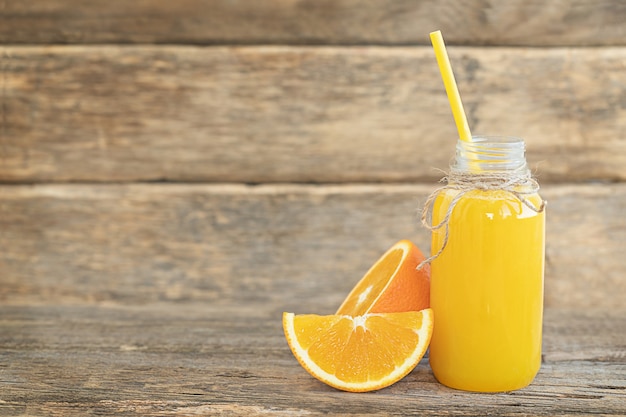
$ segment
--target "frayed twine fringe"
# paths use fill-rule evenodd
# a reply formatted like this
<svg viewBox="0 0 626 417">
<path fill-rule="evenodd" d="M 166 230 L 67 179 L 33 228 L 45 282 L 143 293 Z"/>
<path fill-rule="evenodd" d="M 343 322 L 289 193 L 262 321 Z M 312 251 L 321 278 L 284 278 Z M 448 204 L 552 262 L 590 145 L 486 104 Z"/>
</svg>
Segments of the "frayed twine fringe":
<svg viewBox="0 0 626 417">
<path fill-rule="evenodd" d="M 422 210 L 421 223 L 432 232 L 445 227 L 444 241 L 440 249 L 433 255 L 423 261 L 417 266 L 417 271 L 440 256 L 448 243 L 449 233 L 449 221 L 456 205 L 469 191 L 476 190 L 488 191 L 501 190 L 509 192 L 525 205 L 537 213 L 543 212 L 547 203 L 543 198 L 538 208 L 525 197 L 537 193 L 540 187 L 538 183 L 527 169 L 519 172 L 510 172 L 469 173 L 465 171 L 452 168 L 450 172 L 439 181 L 448 183 L 445 186 L 438 188 L 429 195 Z M 432 213 L 434 202 L 442 191 L 455 190 L 460 191 L 452 200 L 449 205 L 445 217 L 436 225 L 432 225 Z"/>
</svg>

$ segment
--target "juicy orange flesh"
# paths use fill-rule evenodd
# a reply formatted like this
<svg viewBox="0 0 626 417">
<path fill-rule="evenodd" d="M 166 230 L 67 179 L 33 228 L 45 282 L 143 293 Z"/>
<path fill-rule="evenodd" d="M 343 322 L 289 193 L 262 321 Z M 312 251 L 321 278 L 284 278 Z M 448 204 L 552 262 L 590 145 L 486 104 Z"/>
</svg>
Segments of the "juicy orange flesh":
<svg viewBox="0 0 626 417">
<path fill-rule="evenodd" d="M 421 328 L 422 314 L 408 314 L 371 315 L 352 318 L 348 316 L 333 316 L 299 315 L 294 317 L 294 326 L 299 343 L 307 352 L 312 361 L 327 373 L 336 375 L 338 379 L 357 383 L 378 380 L 388 375 L 397 367 L 401 366 L 405 359 L 411 355 L 420 340 L 418 335 L 413 329 Z"/>
<path fill-rule="evenodd" d="M 398 268 L 404 255 L 403 249 L 397 249 L 392 251 L 369 271 L 366 277 L 360 281 L 352 291 L 353 296 L 341 307 L 341 311 L 349 311 L 356 316 L 365 314 L 376 300 L 388 283 Z M 370 277 L 376 277 L 376 279 L 367 279 Z"/>
</svg>

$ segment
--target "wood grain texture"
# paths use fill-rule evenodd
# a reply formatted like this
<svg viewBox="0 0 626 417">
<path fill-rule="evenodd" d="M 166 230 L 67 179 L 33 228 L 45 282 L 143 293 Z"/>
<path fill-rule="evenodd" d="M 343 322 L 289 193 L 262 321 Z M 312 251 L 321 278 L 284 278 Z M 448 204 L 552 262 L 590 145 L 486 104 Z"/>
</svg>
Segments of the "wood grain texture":
<svg viewBox="0 0 626 417">
<path fill-rule="evenodd" d="M 366 1 L 346 0 L 276 0 L 270 1 L 186 0 L 173 2 L 149 1 L 31 0 L 27 2 L 13 1 L 3 2 L 0 18 L 0 41 L 4 43 L 136 43 L 253 44 L 429 44 L 428 33 L 441 28 L 450 44 L 479 45 L 573 46 L 588 45 L 626 45 L 626 6 L 620 0 L 511 0 L 506 2 L 494 0 L 469 0 L 461 2 L 454 0 L 370 0 Z"/>
<path fill-rule="evenodd" d="M 271 185 L 259 186 L 225 185 L 137 184 L 129 185 L 49 185 L 0 187 L 0 299 L 4 303 L 43 302 L 49 301 L 142 304 L 160 301 L 213 303 L 223 299 L 242 304 L 250 302 L 293 302 L 293 308 L 327 307 L 319 313 L 332 314 L 347 293 L 380 255 L 399 239 L 408 238 L 428 252 L 429 236 L 417 220 L 417 210 L 436 185 L 367 185 L 323 186 Z M 543 187 L 542 195 L 548 200 L 545 299 L 548 307 L 617 308 L 624 304 L 626 260 L 622 253 L 626 239 L 626 184 Z"/>
<path fill-rule="evenodd" d="M 39 415 L 89 416 L 94 415 L 141 416 L 166 415 L 288 416 L 305 415 L 422 415 L 563 416 L 586 415 L 620 416 L 626 413 L 625 311 L 571 310 L 547 309 L 545 316 L 543 365 L 533 384 L 519 391 L 496 394 L 478 394 L 451 390 L 437 383 L 425 358 L 404 380 L 378 392 L 353 394 L 337 391 L 319 382 L 306 373 L 293 357 L 284 339 L 280 318 L 284 303 L 235 304 L 222 301 L 208 304 L 157 304 L 146 306 L 97 306 L 29 305 L 0 307 L 0 350 L 3 359 L 0 368 L 0 414 L 6 416 Z"/>
<path fill-rule="evenodd" d="M 228 47 L 124 46 L 57 47 L 4 47 L 3 129 L 0 144 L 0 182 L 116 181 L 311 182 L 407 182 L 438 179 L 452 157 L 457 133 L 431 48 Z M 542 181 L 626 180 L 626 48 L 568 49 L 470 48 L 450 48 L 450 53 L 473 132 L 477 134 L 508 134 L 526 138 L 529 160 Z"/>
</svg>

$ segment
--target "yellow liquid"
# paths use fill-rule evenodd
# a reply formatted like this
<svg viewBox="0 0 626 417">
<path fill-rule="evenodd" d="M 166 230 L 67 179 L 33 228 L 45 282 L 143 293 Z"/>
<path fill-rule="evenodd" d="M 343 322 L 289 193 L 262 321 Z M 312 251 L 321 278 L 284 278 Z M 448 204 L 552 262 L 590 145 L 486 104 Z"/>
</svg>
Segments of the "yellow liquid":
<svg viewBox="0 0 626 417">
<path fill-rule="evenodd" d="M 456 203 L 449 222 L 449 238 L 443 253 L 431 263 L 431 306 L 434 312 L 434 330 L 430 346 L 430 364 L 438 381 L 447 386 L 463 390 L 485 392 L 507 391 L 522 388 L 531 382 L 540 368 L 542 332 L 545 212 L 536 213 L 506 191 L 487 191 L 471 190 Z M 444 218 L 450 202 L 459 191 L 446 190 L 436 199 L 433 211 L 433 224 L 437 224 Z M 443 243 L 445 229 L 433 232 L 432 253 L 436 253 Z M 535 194 L 527 198 L 538 208 L 541 198 Z"/>
</svg>

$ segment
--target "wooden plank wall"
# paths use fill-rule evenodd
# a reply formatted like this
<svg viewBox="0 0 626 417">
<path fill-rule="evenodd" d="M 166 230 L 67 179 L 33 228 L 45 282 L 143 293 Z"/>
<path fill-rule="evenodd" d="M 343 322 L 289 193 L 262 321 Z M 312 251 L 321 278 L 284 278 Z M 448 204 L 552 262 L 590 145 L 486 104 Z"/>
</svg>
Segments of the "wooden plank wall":
<svg viewBox="0 0 626 417">
<path fill-rule="evenodd" d="M 191 0 L 173 2 L 141 1 L 36 0 L 4 3 L 0 16 L 2 90 L 0 159 L 0 300 L 5 303 L 112 303 L 261 301 L 274 303 L 277 309 L 331 311 L 373 261 L 393 242 L 408 237 L 428 251 L 428 235 L 418 224 L 416 212 L 448 164 L 453 152 L 456 133 L 427 33 L 442 29 L 474 133 L 513 134 L 526 138 L 529 160 L 549 201 L 546 285 L 547 307 L 621 307 L 626 289 L 626 220 L 626 3 L 616 0 L 408 1 L 259 1 Z"/>
</svg>

